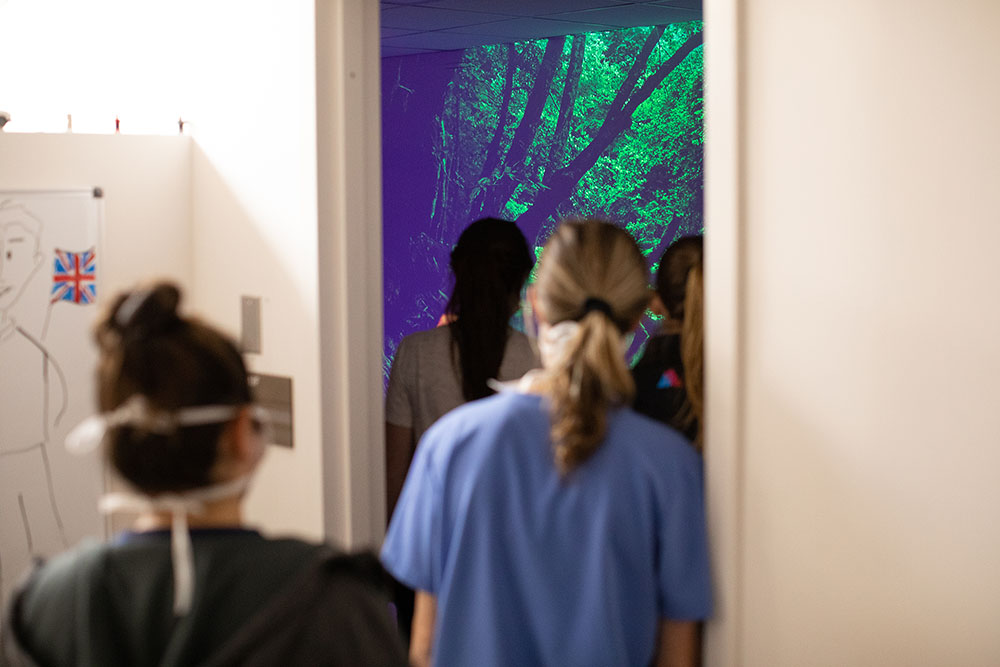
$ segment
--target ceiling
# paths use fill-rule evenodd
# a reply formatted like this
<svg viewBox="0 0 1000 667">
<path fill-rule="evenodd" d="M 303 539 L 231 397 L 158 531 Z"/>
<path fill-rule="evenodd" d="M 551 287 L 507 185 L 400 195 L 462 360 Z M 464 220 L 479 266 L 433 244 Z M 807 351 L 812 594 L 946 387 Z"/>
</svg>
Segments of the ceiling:
<svg viewBox="0 0 1000 667">
<path fill-rule="evenodd" d="M 688 21 L 702 18 L 702 0 L 658 0 L 639 2 L 624 0 L 382 0 L 381 5 L 381 57 L 388 57 L 460 49 L 487 44 L 506 43 L 530 39 Z"/>
</svg>

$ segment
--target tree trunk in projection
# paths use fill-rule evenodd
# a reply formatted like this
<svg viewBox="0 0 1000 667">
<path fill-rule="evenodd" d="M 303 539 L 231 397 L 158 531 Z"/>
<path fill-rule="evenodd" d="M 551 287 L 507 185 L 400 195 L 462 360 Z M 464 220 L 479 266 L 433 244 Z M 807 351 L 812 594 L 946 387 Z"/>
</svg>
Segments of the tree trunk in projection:
<svg viewBox="0 0 1000 667">
<path fill-rule="evenodd" d="M 581 34 L 573 37 L 571 50 L 556 127 L 554 133 L 553 145 L 550 150 L 548 166 L 562 165 L 565 159 L 570 127 L 574 117 L 574 105 L 581 73 L 583 58 L 586 42 L 586 34 Z"/>
<path fill-rule="evenodd" d="M 622 132 L 630 127 L 634 110 L 650 96 L 657 86 L 696 48 L 703 43 L 703 33 L 699 31 L 688 38 L 681 47 L 648 78 L 639 89 L 626 96 L 627 100 L 617 110 L 612 107 L 597 134 L 590 144 L 565 167 L 545 176 L 538 194 L 532 204 L 518 219 L 526 228 L 540 228 L 547 218 L 556 213 L 559 206 L 571 196 L 577 183 Z"/>
<path fill-rule="evenodd" d="M 501 103 L 498 115 L 498 123 L 490 143 L 486 151 L 486 155 L 476 185 L 470 198 L 469 215 L 465 218 L 479 217 L 482 212 L 485 198 L 489 183 L 494 179 L 494 173 L 500 163 L 501 148 L 510 114 L 510 104 L 512 95 L 514 75 L 517 68 L 516 59 L 516 50 L 513 45 L 507 45 L 507 65 L 501 97 Z"/>
<path fill-rule="evenodd" d="M 565 36 L 548 40 L 534 83 L 528 97 L 524 113 L 516 129 L 506 156 L 500 163 L 507 167 L 496 179 L 491 191 L 486 195 L 486 205 L 483 212 L 490 214 L 500 214 L 526 173 L 526 162 L 528 151 L 534 139 L 542 119 L 542 111 L 550 93 L 551 87 L 565 43 Z"/>
<path fill-rule="evenodd" d="M 655 26 L 650 31 L 644 41 L 643 45 L 618 90 L 615 97 L 609 106 L 608 117 L 620 112 L 635 89 L 636 84 L 645 68 L 652 53 L 665 31 L 665 26 Z"/>
</svg>

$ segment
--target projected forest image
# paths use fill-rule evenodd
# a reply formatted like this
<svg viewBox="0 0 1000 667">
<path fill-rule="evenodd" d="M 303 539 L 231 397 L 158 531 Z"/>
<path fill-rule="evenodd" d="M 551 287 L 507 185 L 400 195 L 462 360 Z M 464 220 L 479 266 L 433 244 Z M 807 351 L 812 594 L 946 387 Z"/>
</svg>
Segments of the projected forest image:
<svg viewBox="0 0 1000 667">
<path fill-rule="evenodd" d="M 702 22 L 693 22 L 578 35 L 383 60 L 383 159 L 385 322 L 384 371 L 387 375 L 396 348 L 404 335 L 437 325 L 451 291 L 448 256 L 462 229 L 478 217 L 493 216 L 515 220 L 537 253 L 559 220 L 572 216 L 595 216 L 615 222 L 633 233 L 653 269 L 669 243 L 678 236 L 702 232 L 703 97 Z M 633 353 L 645 340 L 655 323 L 646 318 L 637 333 Z"/>
</svg>

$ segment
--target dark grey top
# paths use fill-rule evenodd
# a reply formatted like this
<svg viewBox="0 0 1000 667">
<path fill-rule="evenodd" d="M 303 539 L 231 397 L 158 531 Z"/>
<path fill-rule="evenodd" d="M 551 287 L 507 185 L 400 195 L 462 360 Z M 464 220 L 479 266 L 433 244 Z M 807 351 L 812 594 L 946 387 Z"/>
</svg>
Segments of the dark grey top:
<svg viewBox="0 0 1000 667">
<path fill-rule="evenodd" d="M 190 613 L 180 618 L 173 616 L 173 585 L 169 532 L 129 534 L 109 545 L 91 542 L 51 560 L 34 573 L 7 612 L 0 663 L 4 665 L 133 665 L 267 664 L 265 656 L 281 655 L 281 664 L 406 664 L 386 600 L 378 590 L 377 565 L 367 573 L 354 565 L 356 557 L 334 555 L 328 547 L 291 539 L 271 540 L 247 530 L 196 530 L 191 532 L 194 551 L 195 591 Z"/>
</svg>

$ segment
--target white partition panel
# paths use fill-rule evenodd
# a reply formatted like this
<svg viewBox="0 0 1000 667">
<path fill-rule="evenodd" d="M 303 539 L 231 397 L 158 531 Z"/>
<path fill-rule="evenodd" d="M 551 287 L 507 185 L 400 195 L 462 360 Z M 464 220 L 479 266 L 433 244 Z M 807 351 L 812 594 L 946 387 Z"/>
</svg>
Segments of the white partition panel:
<svg viewBox="0 0 1000 667">
<path fill-rule="evenodd" d="M 723 602 L 710 647 L 711 664 L 760 666 L 835 665 L 1000 665 L 996 620 L 1000 615 L 1000 408 L 1000 310 L 998 304 L 1000 228 L 1000 76 L 1000 5 L 992 0 L 847 2 L 756 0 L 735 4 L 736 140 L 738 183 L 710 147 L 708 171 L 709 235 L 737 229 L 738 304 L 735 331 L 718 331 L 710 316 L 710 337 L 739 336 L 734 345 L 709 343 L 710 378 L 720 381 L 720 362 L 739 377 L 736 404 L 710 403 L 709 432 L 727 433 L 718 456 L 709 437 L 710 492 L 731 481 L 729 455 L 743 462 L 713 529 L 736 531 L 716 542 L 737 547 L 723 555 Z M 730 299 L 729 268 L 710 263 L 708 302 Z M 706 137 L 724 137 L 731 127 L 711 112 Z M 720 64 L 709 59 L 707 90 L 716 84 Z M 736 361 L 724 356 L 735 344 Z M 711 241 L 719 259 L 721 241 Z"/>
</svg>

